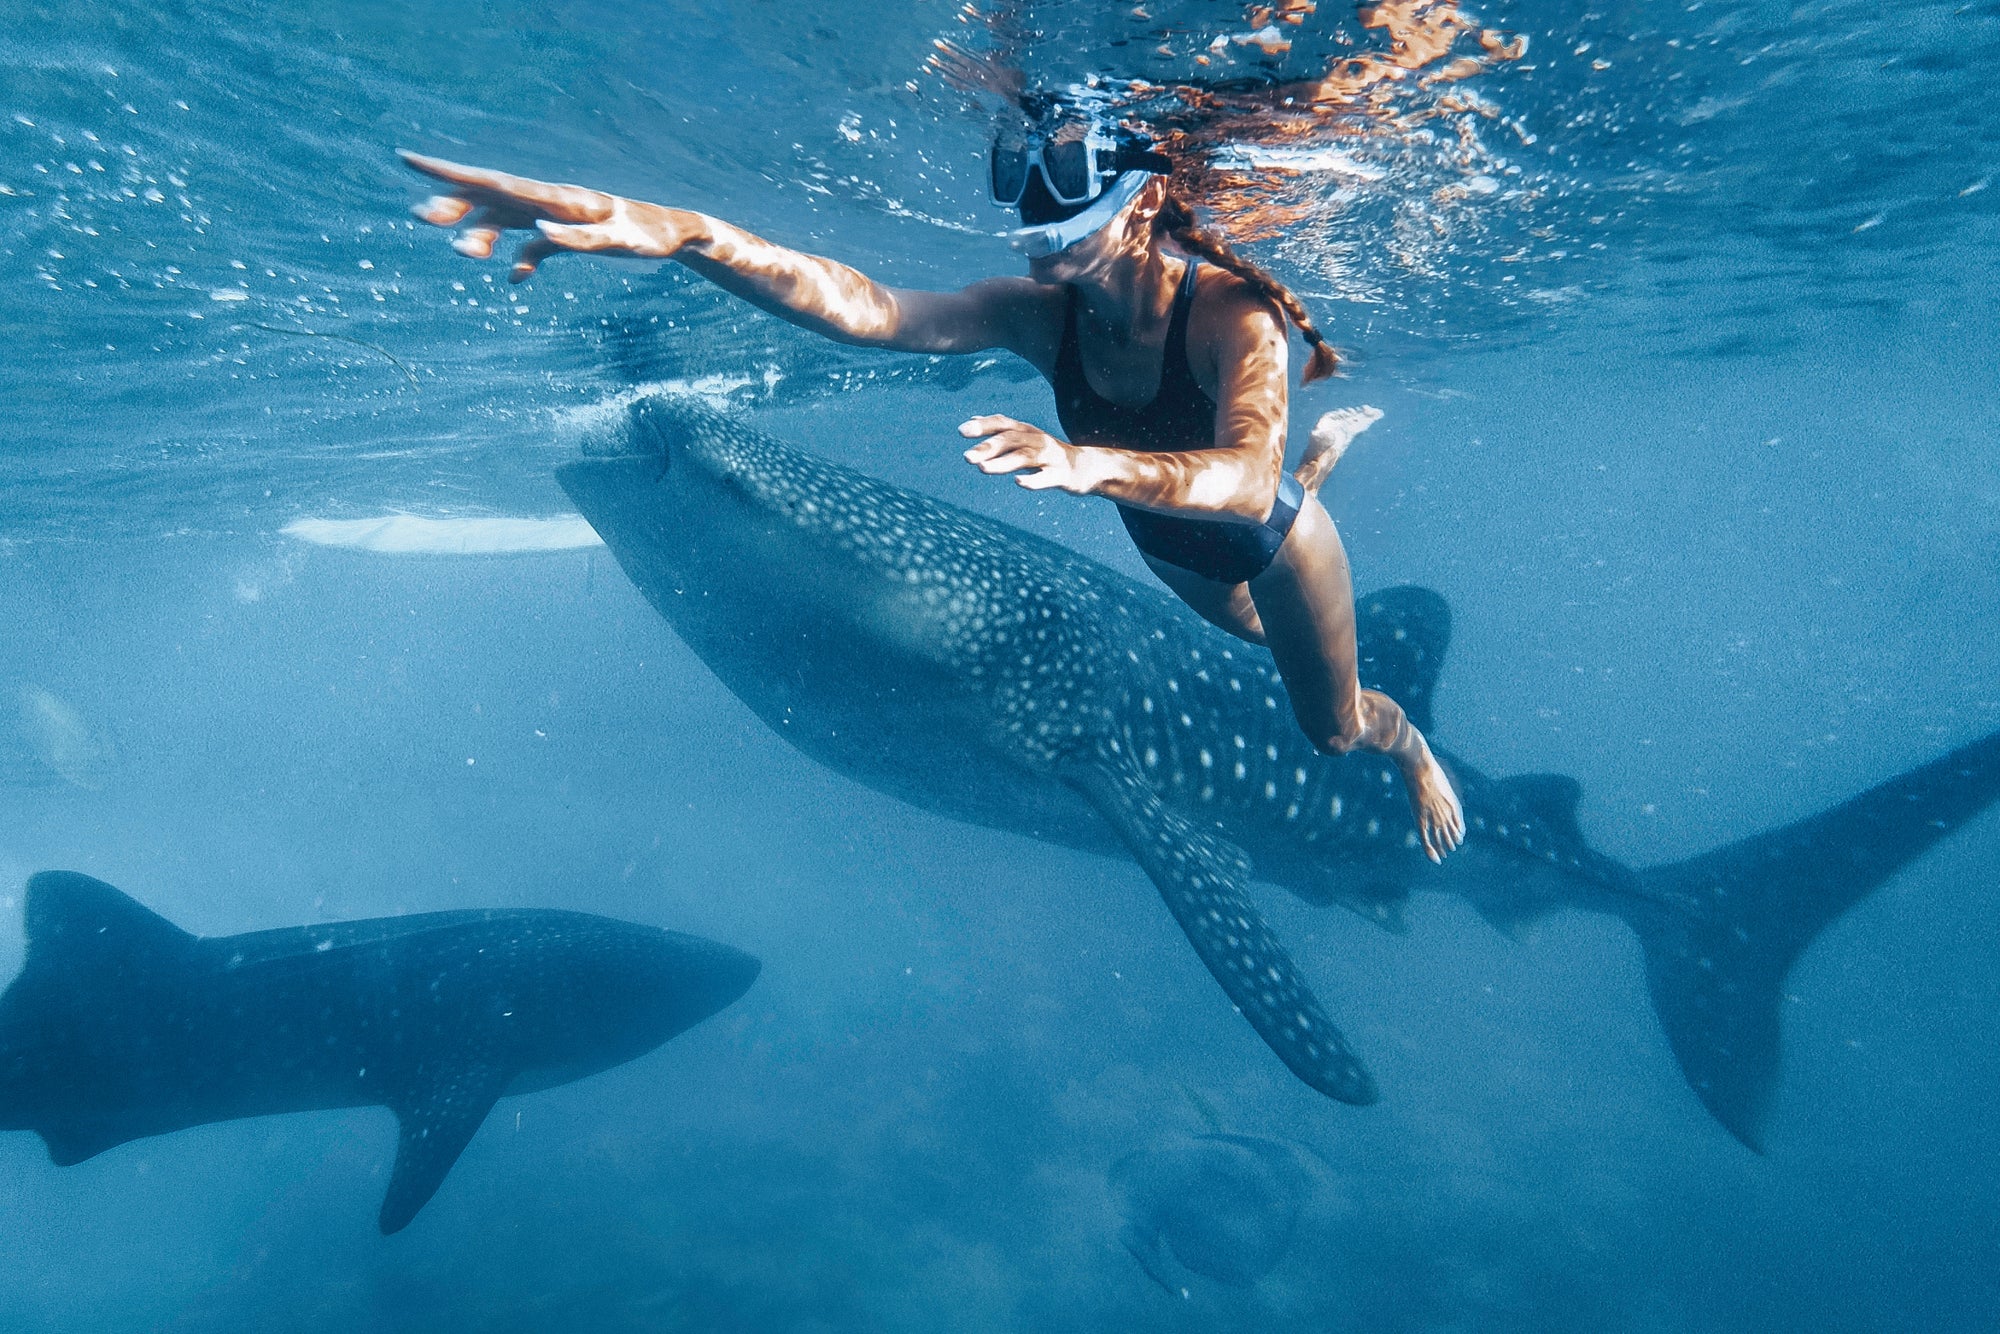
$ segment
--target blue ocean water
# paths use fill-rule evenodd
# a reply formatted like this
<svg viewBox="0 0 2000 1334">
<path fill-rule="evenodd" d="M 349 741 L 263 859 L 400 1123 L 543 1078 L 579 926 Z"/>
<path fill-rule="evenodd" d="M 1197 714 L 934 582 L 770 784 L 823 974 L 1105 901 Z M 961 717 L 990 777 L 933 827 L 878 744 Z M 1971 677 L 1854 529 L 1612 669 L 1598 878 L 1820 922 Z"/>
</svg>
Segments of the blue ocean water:
<svg viewBox="0 0 2000 1334">
<path fill-rule="evenodd" d="M 1047 389 L 1007 363 L 863 354 L 818 343 L 671 268 L 559 259 L 518 289 L 412 220 L 399 146 L 696 207 L 912 287 L 1017 270 L 980 190 L 987 116 L 926 64 L 938 41 L 1016 63 L 1034 79 L 1316 76 L 1332 58 L 1386 49 L 1381 30 L 1325 0 L 1269 59 L 1237 4 L 957 5 L 364 5 L 314 13 L 227 0 L 0 4 L 0 322 L 8 347 L 0 483 L 0 971 L 18 967 L 20 885 L 49 866 L 89 872 L 202 935 L 462 907 L 568 907 L 705 935 L 759 955 L 765 972 L 741 1002 L 656 1053 L 582 1082 L 501 1103 L 408 1232 L 373 1228 L 397 1139 L 380 1108 L 236 1121 L 134 1142 L 60 1169 L 30 1133 L 0 1134 L 0 1331 L 281 1328 L 549 1330 L 1973 1330 L 2000 1323 L 1995 1098 L 2000 825 L 1976 818 L 1826 930 L 1785 983 L 1783 1069 L 1761 1157 L 1723 1133 L 1688 1091 L 1651 1013 L 1638 944 L 1610 918 L 1560 912 L 1511 941 L 1454 899 L 1419 893 L 1401 935 L 1260 886 L 1258 900 L 1384 1086 L 1378 1106 L 1343 1108 L 1298 1085 L 1230 1012 L 1136 867 L 926 815 L 812 763 L 763 726 L 669 630 L 601 549 L 489 557 L 400 556 L 313 546 L 283 532 L 301 519 L 554 516 L 572 508 L 551 474 L 646 384 L 721 400 L 764 431 L 1143 575 L 1106 506 L 1012 489 L 965 468 L 953 428 L 979 411 L 1053 422 Z M 1380 407 L 1328 494 L 1363 588 L 1421 582 L 1453 605 L 1436 739 L 1486 772 L 1573 774 L 1590 842 L 1635 867 L 1683 858 L 1815 811 L 2000 726 L 2000 392 L 1999 9 L 1992 4 L 1571 4 L 1469 8 L 1479 24 L 1532 39 L 1524 56 L 1394 106 L 1286 233 L 1249 248 L 1295 285 L 1348 356 L 1346 375 L 1295 395 L 1295 438 L 1327 407 Z M 1255 1285 L 1163 1292 L 1121 1246 L 1114 1162 L 1216 1129 L 1304 1145 L 1316 1167 L 1288 1251 Z M 1454 88 L 1481 109 L 1419 118 Z"/>
</svg>

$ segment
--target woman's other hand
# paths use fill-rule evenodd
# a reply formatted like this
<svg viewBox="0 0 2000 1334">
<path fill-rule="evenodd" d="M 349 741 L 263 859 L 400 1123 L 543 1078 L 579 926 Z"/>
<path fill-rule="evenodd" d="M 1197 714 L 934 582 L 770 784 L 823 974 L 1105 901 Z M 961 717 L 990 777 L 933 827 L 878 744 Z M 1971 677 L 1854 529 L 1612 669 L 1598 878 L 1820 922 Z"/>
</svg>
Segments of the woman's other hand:
<svg viewBox="0 0 2000 1334">
<path fill-rule="evenodd" d="M 450 187 L 413 208 L 415 216 L 436 226 L 458 228 L 452 247 L 471 258 L 490 258 L 503 231 L 532 230 L 539 233 L 525 241 L 510 270 L 509 281 L 518 283 L 530 277 L 544 258 L 563 250 L 616 256 L 670 258 L 697 233 L 700 215 L 640 202 L 581 186 L 549 183 L 401 151 L 400 158 L 412 168 Z"/>
<path fill-rule="evenodd" d="M 960 435 L 981 441 L 965 452 L 965 459 L 989 475 L 1017 473 L 1017 484 L 1028 489 L 1059 489 L 1078 495 L 1091 494 L 1097 481 L 1088 465 L 1092 451 L 1061 441 L 1038 428 L 1003 415 L 988 415 L 968 420 L 959 427 Z"/>
</svg>

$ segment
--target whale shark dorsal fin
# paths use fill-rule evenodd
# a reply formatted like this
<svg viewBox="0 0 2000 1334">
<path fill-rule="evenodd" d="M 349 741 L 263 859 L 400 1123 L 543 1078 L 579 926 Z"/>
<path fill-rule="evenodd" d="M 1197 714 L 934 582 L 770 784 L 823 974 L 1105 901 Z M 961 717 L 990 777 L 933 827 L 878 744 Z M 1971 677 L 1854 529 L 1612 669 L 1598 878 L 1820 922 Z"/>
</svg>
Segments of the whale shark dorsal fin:
<svg viewBox="0 0 2000 1334">
<path fill-rule="evenodd" d="M 398 1117 L 400 1130 L 396 1161 L 378 1221 L 385 1236 L 405 1228 L 437 1190 L 515 1073 L 489 1063 L 468 1063 L 431 1073 L 388 1104 Z"/>
<path fill-rule="evenodd" d="M 1376 1101 L 1375 1083 L 1320 1006 L 1296 966 L 1247 895 L 1250 865 L 1242 850 L 1170 809 L 1146 782 L 1128 755 L 1106 749 L 1091 763 L 1073 763 L 1064 775 L 1117 833 L 1152 880 L 1204 964 L 1265 1043 L 1304 1083 L 1340 1101 L 1361 1105 Z"/>
<path fill-rule="evenodd" d="M 50 968 L 74 969 L 95 963 L 99 967 L 123 963 L 136 957 L 178 953 L 192 946 L 196 938 L 108 884 L 77 872 L 47 871 L 32 876 L 25 891 L 24 924 L 28 950 L 24 970 Z"/>
<path fill-rule="evenodd" d="M 1582 841 L 1582 834 L 1577 814 L 1582 791 L 1581 785 L 1571 776 L 1557 774 L 1525 774 L 1501 780 L 1494 785 L 1497 798 L 1510 809 L 1536 822 L 1544 829 L 1560 838 Z"/>
<path fill-rule="evenodd" d="M 1357 663 L 1362 686 L 1385 693 L 1401 705 L 1414 725 L 1427 734 L 1433 729 L 1432 698 L 1450 639 L 1451 613 L 1443 597 L 1432 590 L 1410 584 L 1384 589 L 1356 600 Z"/>
</svg>

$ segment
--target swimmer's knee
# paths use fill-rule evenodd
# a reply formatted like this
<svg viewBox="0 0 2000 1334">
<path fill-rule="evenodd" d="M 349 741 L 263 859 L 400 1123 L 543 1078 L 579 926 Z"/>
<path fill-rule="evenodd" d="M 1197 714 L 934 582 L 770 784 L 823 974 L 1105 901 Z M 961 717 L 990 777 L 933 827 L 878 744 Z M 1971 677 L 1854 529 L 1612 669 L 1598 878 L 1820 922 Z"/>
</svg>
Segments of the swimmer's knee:
<svg viewBox="0 0 2000 1334">
<path fill-rule="evenodd" d="M 1335 730 L 1309 733 L 1309 737 L 1315 749 L 1321 754 L 1336 757 L 1347 755 L 1361 746 L 1364 740 L 1364 730 L 1358 718 Z"/>
</svg>

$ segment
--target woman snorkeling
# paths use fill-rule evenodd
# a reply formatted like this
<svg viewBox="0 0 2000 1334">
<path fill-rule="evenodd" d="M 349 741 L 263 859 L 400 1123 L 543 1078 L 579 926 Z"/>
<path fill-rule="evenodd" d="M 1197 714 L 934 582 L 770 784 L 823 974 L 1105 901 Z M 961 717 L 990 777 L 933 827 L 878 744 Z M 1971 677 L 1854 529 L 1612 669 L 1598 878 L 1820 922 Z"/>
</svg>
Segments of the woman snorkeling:
<svg viewBox="0 0 2000 1334">
<path fill-rule="evenodd" d="M 1420 732 L 1391 698 L 1359 686 L 1351 573 L 1339 535 L 1315 492 L 1346 440 L 1336 424 L 1294 477 L 1283 470 L 1288 420 L 1288 320 L 1311 347 L 1305 382 L 1331 374 L 1337 360 L 1294 294 L 1197 225 L 1191 206 L 1168 185 L 1173 162 L 1142 139 L 1078 107 L 1050 99 L 1031 128 L 1001 135 L 990 152 L 994 202 L 1020 211 L 1012 244 L 1028 258 L 1028 278 L 988 278 L 951 294 L 889 288 L 838 262 L 780 247 L 715 218 L 571 185 L 552 184 L 406 153 L 405 162 L 448 187 L 415 209 L 422 220 L 460 230 L 453 247 L 472 258 L 489 258 L 504 231 L 532 230 L 509 273 L 519 283 L 557 251 L 671 259 L 782 319 L 845 344 L 942 355 L 1005 349 L 1027 360 L 1051 383 L 1066 440 L 1007 416 L 979 416 L 960 426 L 972 465 L 1032 488 L 1112 499 L 1150 569 L 1198 614 L 1240 638 L 1269 646 L 1305 735 L 1323 753 L 1377 750 L 1401 769 L 1423 849 L 1437 861 L 1461 842 L 1465 824 L 1456 793 Z"/>
</svg>

